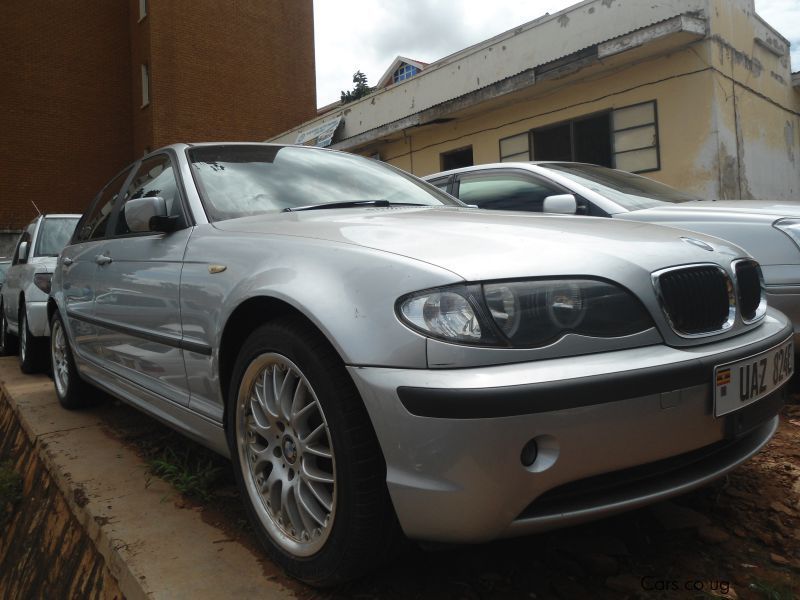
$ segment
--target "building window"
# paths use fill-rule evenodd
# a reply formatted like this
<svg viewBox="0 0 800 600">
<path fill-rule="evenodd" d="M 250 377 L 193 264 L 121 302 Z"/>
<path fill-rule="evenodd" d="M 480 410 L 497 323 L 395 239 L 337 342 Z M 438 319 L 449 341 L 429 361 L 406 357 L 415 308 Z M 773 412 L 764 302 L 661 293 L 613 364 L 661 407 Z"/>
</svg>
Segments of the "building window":
<svg viewBox="0 0 800 600">
<path fill-rule="evenodd" d="M 415 66 L 404 63 L 393 74 L 393 83 L 395 83 L 411 78 L 419 72 L 419 69 Z"/>
<path fill-rule="evenodd" d="M 147 15 L 147 0 L 139 0 L 139 21 L 143 20 Z"/>
<path fill-rule="evenodd" d="M 517 162 L 530 160 L 530 150 L 529 133 L 525 132 L 517 135 L 501 139 L 500 142 L 500 162 Z"/>
<path fill-rule="evenodd" d="M 656 105 L 654 100 L 535 129 L 532 131 L 533 155 L 535 160 L 576 161 L 600 165 L 637 173 L 660 170 Z M 503 150 L 501 145 L 501 161 L 503 156 Z"/>
<path fill-rule="evenodd" d="M 142 102 L 142 107 L 148 106 L 150 102 L 149 85 L 149 72 L 147 64 L 141 64 L 141 80 Z"/>
<path fill-rule="evenodd" d="M 653 171 L 660 169 L 659 142 L 658 134 L 656 101 L 647 102 L 618 109 L 612 111 L 614 167 L 623 170 L 638 173 Z"/>
<path fill-rule="evenodd" d="M 439 154 L 440 156 L 441 170 L 444 171 L 474 165 L 472 145 L 467 147 Z"/>
<path fill-rule="evenodd" d="M 590 116 L 536 129 L 532 131 L 534 156 L 535 160 L 576 161 L 612 167 L 610 111 Z"/>
</svg>

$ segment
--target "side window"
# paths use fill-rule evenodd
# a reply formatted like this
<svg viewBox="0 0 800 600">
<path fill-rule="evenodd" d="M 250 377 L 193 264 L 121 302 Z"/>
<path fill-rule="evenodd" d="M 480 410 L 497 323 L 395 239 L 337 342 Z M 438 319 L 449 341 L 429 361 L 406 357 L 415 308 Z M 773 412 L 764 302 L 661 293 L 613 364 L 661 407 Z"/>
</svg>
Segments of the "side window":
<svg viewBox="0 0 800 600">
<path fill-rule="evenodd" d="M 476 205 L 481 208 L 495 210 L 511 210 L 535 212 L 542 212 L 543 201 L 548 196 L 567 193 L 554 185 L 540 181 L 530 176 L 506 173 L 465 176 L 461 178 L 458 190 L 458 196 L 461 201 L 467 204 Z"/>
<path fill-rule="evenodd" d="M 75 235 L 75 242 L 81 242 L 98 239 L 105 237 L 108 220 L 115 202 L 119 196 L 120 191 L 130 171 L 130 167 L 119 174 L 102 190 L 88 213 L 84 215 L 78 225 Z"/>
<path fill-rule="evenodd" d="M 178 229 L 186 227 L 186 223 L 173 167 L 169 157 L 165 155 L 159 155 L 143 161 L 134 175 L 124 195 L 117 219 L 115 234 L 120 235 L 132 233 L 125 218 L 125 205 L 129 200 L 148 197 L 159 197 L 164 198 L 168 216 L 177 216 L 179 220 Z"/>
</svg>

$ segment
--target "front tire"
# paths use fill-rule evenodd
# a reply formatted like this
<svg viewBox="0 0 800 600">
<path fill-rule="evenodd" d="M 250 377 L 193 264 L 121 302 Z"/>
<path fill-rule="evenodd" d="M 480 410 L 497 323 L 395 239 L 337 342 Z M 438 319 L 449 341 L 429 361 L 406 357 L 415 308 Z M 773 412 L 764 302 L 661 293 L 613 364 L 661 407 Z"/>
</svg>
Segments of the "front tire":
<svg viewBox="0 0 800 600">
<path fill-rule="evenodd" d="M 8 331 L 8 324 L 6 319 L 3 305 L 0 303 L 0 356 L 7 356 L 16 354 L 18 350 L 17 345 L 17 338 Z"/>
<path fill-rule="evenodd" d="M 399 537 L 399 528 L 389 499 L 381 450 L 362 402 L 341 360 L 322 335 L 298 318 L 284 323 L 268 323 L 255 330 L 244 343 L 235 365 L 228 400 L 227 432 L 237 482 L 247 506 L 248 516 L 270 557 L 291 575 L 312 585 L 333 586 L 361 575 L 382 561 Z"/>
<path fill-rule="evenodd" d="M 43 357 L 46 348 L 43 338 L 39 337 L 33 336 L 28 326 L 26 307 L 23 303 L 20 308 L 19 321 L 19 354 L 20 368 L 23 373 L 30 374 L 39 372 L 42 368 L 44 362 Z"/>
<path fill-rule="evenodd" d="M 97 391 L 81 378 L 77 370 L 65 328 L 59 313 L 56 311 L 51 318 L 50 326 L 51 330 L 50 343 L 51 367 L 56 394 L 61 406 L 70 410 L 82 408 L 96 404 L 98 397 Z"/>
</svg>

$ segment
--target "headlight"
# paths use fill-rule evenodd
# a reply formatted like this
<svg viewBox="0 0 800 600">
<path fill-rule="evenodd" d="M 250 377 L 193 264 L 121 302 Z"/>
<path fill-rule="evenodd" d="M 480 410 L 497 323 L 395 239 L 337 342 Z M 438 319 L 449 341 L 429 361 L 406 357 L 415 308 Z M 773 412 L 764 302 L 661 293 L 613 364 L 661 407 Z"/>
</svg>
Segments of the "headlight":
<svg viewBox="0 0 800 600">
<path fill-rule="evenodd" d="M 567 333 L 606 338 L 624 336 L 640 332 L 653 326 L 652 320 L 638 299 L 622 288 L 604 281 L 585 279 L 547 279 L 458 286 L 425 291 L 406 296 L 398 301 L 398 314 L 403 322 L 426 335 L 446 341 L 476 345 L 526 348 L 543 346 L 554 342 Z"/>
<path fill-rule="evenodd" d="M 36 273 L 33 280 L 35 286 L 45 293 L 49 295 L 51 288 L 51 282 L 52 274 L 48 273 Z"/>
<path fill-rule="evenodd" d="M 468 293 L 464 290 L 454 288 L 450 290 L 434 290 L 409 297 L 400 303 L 400 312 L 404 320 L 415 328 L 434 337 L 454 341 L 473 343 L 480 342 L 483 336 L 480 323 L 468 299 Z"/>
<path fill-rule="evenodd" d="M 800 248 L 800 219 L 790 218 L 783 218 L 785 219 L 780 219 L 773 223 L 773 226 L 785 234 Z"/>
<path fill-rule="evenodd" d="M 565 334 L 572 333 L 593 337 L 616 337 L 634 334 L 652 327 L 652 321 L 641 303 L 630 293 L 615 285 L 601 281 L 585 279 L 565 279 L 561 280 L 542 280 L 489 284 L 483 286 L 485 298 L 493 318 L 514 347 L 535 347 L 554 342 Z M 513 306 L 516 313 L 513 317 L 516 324 L 513 328 L 503 327 L 512 318 L 508 311 L 504 311 L 497 298 L 505 298 L 502 306 Z"/>
</svg>

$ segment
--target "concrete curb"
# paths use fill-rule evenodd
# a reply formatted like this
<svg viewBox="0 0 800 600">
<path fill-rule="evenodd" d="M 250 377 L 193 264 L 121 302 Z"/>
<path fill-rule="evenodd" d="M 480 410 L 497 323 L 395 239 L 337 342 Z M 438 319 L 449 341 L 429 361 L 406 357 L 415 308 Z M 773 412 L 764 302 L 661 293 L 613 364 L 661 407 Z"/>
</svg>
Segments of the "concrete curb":
<svg viewBox="0 0 800 600">
<path fill-rule="evenodd" d="M 177 508 L 171 500 L 176 494 L 169 484 L 155 478 L 147 480 L 145 464 L 134 452 L 109 435 L 103 426 L 103 412 L 114 410 L 114 406 L 102 406 L 86 411 L 65 411 L 57 402 L 51 380 L 44 375 L 28 376 L 20 373 L 14 357 L 0 359 L 0 383 L 15 415 L 41 461 L 67 500 L 70 509 L 105 560 L 121 591 L 130 600 L 165 598 L 175 599 L 218 598 L 296 598 L 292 591 L 265 577 L 261 556 L 257 556 L 238 542 L 229 539 L 225 533 L 203 521 L 198 511 Z"/>
</svg>

